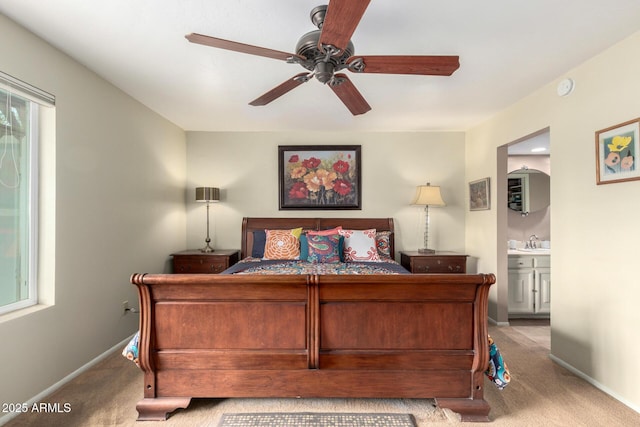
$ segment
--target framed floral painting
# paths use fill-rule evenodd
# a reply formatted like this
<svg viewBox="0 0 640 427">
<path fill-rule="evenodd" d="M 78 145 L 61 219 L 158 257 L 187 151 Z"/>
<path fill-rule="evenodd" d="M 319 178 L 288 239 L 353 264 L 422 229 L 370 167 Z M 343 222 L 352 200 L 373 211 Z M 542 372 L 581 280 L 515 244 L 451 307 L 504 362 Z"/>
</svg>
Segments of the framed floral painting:
<svg viewBox="0 0 640 427">
<path fill-rule="evenodd" d="M 640 117 L 596 132 L 596 175 L 597 185 L 606 184 L 640 179 L 640 172 L 636 160 L 640 150 Z"/>
<path fill-rule="evenodd" d="M 469 182 L 469 205 L 471 211 L 482 210 L 486 210 L 490 209 L 490 178 L 489 177 L 478 180 Z"/>
<path fill-rule="evenodd" d="M 279 165 L 279 210 L 305 209 L 314 210 L 342 210 L 346 209 L 357 210 L 361 209 L 361 145 L 289 145 L 278 147 Z"/>
</svg>

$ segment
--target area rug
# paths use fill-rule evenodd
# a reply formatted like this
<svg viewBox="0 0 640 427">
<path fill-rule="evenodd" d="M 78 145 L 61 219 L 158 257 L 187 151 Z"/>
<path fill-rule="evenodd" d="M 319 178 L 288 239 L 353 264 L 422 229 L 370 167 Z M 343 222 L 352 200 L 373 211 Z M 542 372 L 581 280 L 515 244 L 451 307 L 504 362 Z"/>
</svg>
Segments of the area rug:
<svg viewBox="0 0 640 427">
<path fill-rule="evenodd" d="M 223 414 L 218 427 L 370 427 L 416 427 L 415 419 L 411 414 L 351 413 L 307 413 L 245 413 Z"/>
</svg>

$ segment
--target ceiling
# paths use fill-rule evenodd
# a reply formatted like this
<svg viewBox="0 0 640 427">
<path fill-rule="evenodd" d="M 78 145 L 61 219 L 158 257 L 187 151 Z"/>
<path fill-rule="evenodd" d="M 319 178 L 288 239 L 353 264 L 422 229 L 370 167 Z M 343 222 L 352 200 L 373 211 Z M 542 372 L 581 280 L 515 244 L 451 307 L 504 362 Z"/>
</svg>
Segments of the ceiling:
<svg viewBox="0 0 640 427">
<path fill-rule="evenodd" d="M 303 70 L 300 66 L 276 60 L 189 43 L 183 36 L 193 32 L 292 53 L 299 37 L 315 29 L 308 16 L 313 7 L 327 3 L 319 0 L 115 0 L 103 1 L 69 0 L 0 0 L 0 11 L 185 130 L 200 131 L 301 131 L 305 130 L 386 131 L 464 130 L 486 119 L 544 85 L 565 76 L 572 68 L 640 29 L 640 0 L 485 0 L 413 0 L 372 0 L 352 38 L 357 55 L 460 55 L 460 67 L 451 77 L 347 73 L 373 109 L 364 115 L 352 116 L 332 91 L 314 79 L 261 108 L 247 105 L 250 101 Z"/>
<path fill-rule="evenodd" d="M 550 135 L 549 131 L 545 131 L 519 141 L 508 146 L 508 155 L 512 156 L 515 155 L 530 155 L 547 156 L 551 154 L 550 149 Z"/>
</svg>

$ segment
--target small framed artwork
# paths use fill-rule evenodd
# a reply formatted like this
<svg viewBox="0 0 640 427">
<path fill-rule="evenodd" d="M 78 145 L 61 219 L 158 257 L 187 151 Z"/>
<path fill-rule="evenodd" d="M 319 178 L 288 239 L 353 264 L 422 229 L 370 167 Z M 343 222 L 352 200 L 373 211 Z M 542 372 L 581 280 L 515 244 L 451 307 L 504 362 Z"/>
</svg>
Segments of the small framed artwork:
<svg viewBox="0 0 640 427">
<path fill-rule="evenodd" d="M 640 179 L 640 171 L 635 161 L 637 156 L 640 151 L 640 117 L 596 132 L 596 180 L 598 185 L 628 181 Z"/>
<path fill-rule="evenodd" d="M 490 178 L 489 177 L 478 180 L 469 182 L 469 203 L 471 211 L 482 210 L 486 210 L 490 209 Z"/>
<path fill-rule="evenodd" d="M 361 145 L 288 145 L 278 147 L 279 179 L 279 210 L 285 210 L 361 210 Z"/>
</svg>

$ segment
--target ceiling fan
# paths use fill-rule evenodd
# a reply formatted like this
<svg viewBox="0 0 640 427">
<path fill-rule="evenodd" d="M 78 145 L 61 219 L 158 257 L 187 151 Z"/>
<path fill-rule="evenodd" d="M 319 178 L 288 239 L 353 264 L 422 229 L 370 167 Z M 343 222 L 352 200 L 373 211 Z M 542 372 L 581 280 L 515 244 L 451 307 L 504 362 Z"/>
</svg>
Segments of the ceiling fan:
<svg viewBox="0 0 640 427">
<path fill-rule="evenodd" d="M 402 56 L 366 56 L 354 55 L 354 46 L 350 39 L 371 0 L 331 0 L 329 4 L 315 7 L 310 14 L 311 22 L 319 28 L 304 35 L 297 42 L 295 54 L 260 47 L 194 33 L 185 36 L 190 42 L 233 51 L 277 59 L 300 65 L 308 71 L 297 74 L 249 103 L 254 106 L 264 106 L 285 94 L 314 77 L 331 88 L 353 115 L 363 114 L 372 109 L 346 74 L 337 72 L 344 69 L 357 73 L 410 74 L 421 75 L 436 75 L 449 76 L 459 68 L 459 56 L 422 56 L 418 55 Z"/>
</svg>

